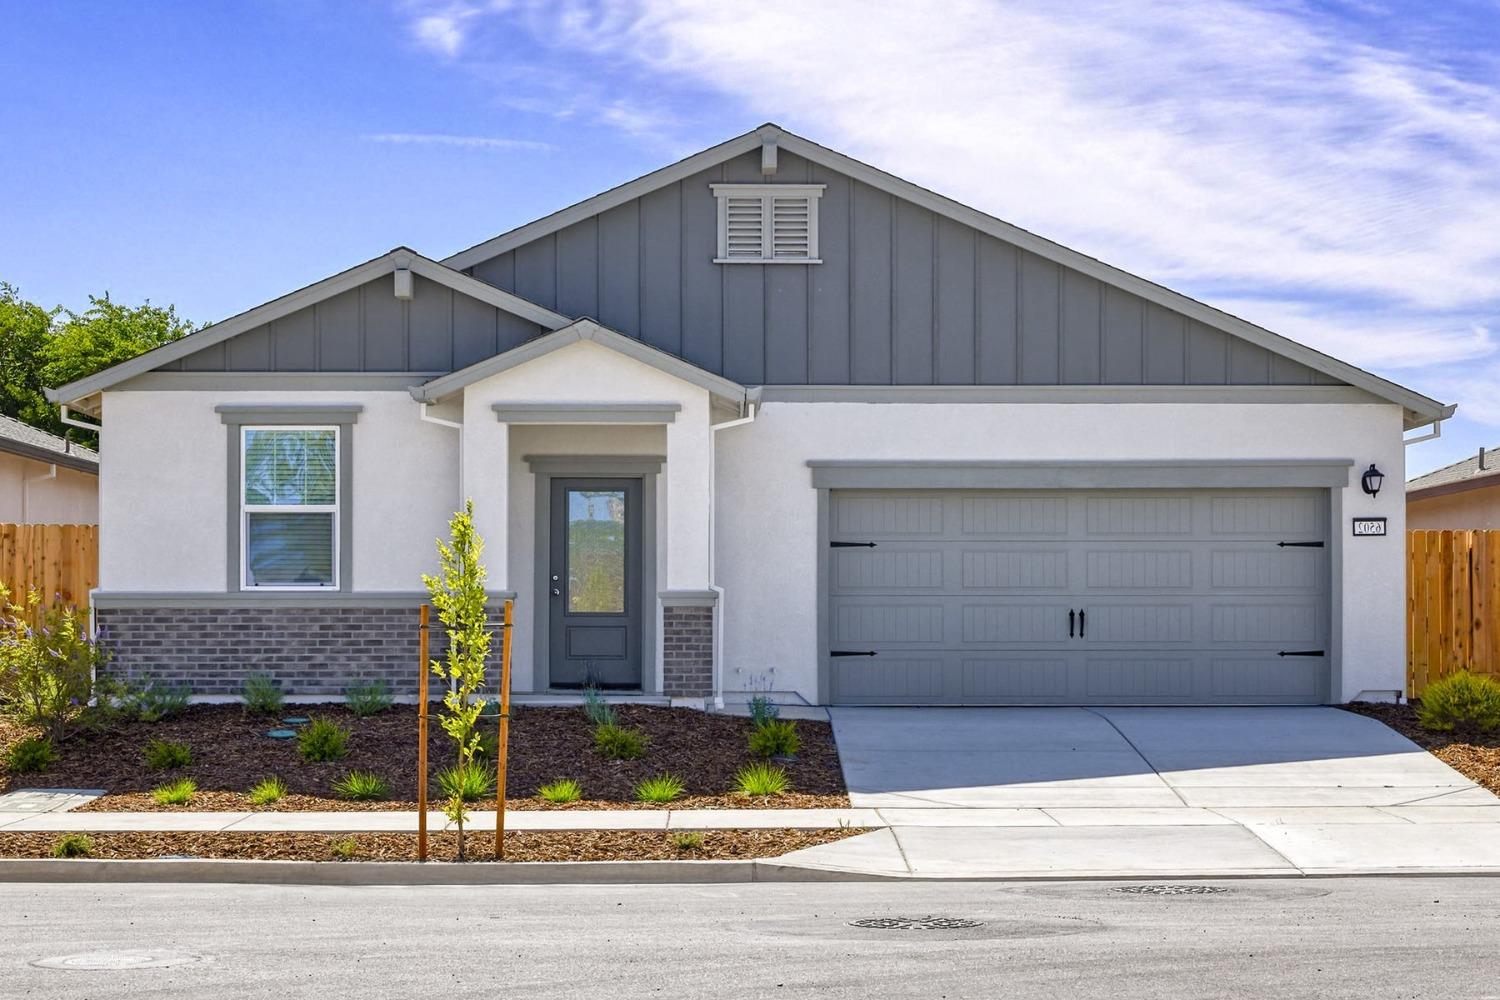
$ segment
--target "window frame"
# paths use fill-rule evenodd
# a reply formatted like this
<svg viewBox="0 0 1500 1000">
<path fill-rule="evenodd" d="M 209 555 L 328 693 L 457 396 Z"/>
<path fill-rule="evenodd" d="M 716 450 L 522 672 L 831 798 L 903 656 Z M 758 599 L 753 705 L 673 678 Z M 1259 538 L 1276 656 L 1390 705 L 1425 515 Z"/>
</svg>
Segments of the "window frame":
<svg viewBox="0 0 1500 1000">
<path fill-rule="evenodd" d="M 826 185 L 814 184 L 713 183 L 709 186 L 716 200 L 717 252 L 712 262 L 719 264 L 822 264 L 819 252 L 818 206 Z M 774 198 L 806 198 L 808 214 L 808 256 L 774 256 L 775 243 Z M 760 257 L 728 256 L 728 203 L 731 198 L 761 198 Z"/>
<path fill-rule="evenodd" d="M 341 585 L 340 572 L 341 561 L 342 497 L 344 472 L 342 458 L 344 441 L 343 427 L 338 424 L 311 424 L 245 423 L 238 426 L 236 440 L 239 458 L 238 495 L 235 499 L 239 512 L 239 589 L 243 591 L 300 593 L 338 591 Z M 333 470 L 334 474 L 333 502 L 329 504 L 250 504 L 246 499 L 246 463 L 248 434 L 259 432 L 333 431 L 334 436 Z M 331 514 L 331 582 L 309 585 L 252 583 L 249 579 L 250 569 L 248 546 L 250 513 Z"/>
</svg>

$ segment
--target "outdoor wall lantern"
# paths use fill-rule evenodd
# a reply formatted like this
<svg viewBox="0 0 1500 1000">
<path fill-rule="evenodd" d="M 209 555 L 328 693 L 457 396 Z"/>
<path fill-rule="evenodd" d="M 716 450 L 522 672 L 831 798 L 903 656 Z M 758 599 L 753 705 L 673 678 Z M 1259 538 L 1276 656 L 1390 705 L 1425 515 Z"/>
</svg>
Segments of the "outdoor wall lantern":
<svg viewBox="0 0 1500 1000">
<path fill-rule="evenodd" d="M 1362 476 L 1361 481 L 1362 488 L 1365 493 L 1373 497 L 1377 495 L 1382 487 L 1384 478 L 1384 474 L 1379 471 L 1376 465 L 1372 463 Z"/>
</svg>

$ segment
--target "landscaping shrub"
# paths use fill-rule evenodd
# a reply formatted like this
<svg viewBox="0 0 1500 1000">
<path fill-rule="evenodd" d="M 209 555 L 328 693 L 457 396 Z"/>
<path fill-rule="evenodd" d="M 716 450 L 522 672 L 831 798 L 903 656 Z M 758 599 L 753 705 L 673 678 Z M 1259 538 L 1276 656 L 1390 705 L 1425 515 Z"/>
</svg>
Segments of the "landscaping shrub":
<svg viewBox="0 0 1500 1000">
<path fill-rule="evenodd" d="M 298 731 L 297 739 L 300 753 L 304 760 L 311 762 L 327 762 L 341 759 L 349 753 L 350 730 L 331 719 L 324 717 L 313 718 L 305 727 Z"/>
<path fill-rule="evenodd" d="M 359 846 L 354 838 L 343 838 L 333 841 L 330 845 L 330 850 L 334 857 L 342 861 L 351 860 L 356 854 Z"/>
<path fill-rule="evenodd" d="M 265 715 L 280 714 L 284 704 L 284 696 L 274 679 L 265 674 L 253 674 L 246 677 L 242 684 L 241 695 L 247 711 L 253 714 Z"/>
<path fill-rule="evenodd" d="M 498 732 L 487 728 L 481 730 L 477 735 L 477 742 L 474 752 L 475 756 L 484 758 L 493 761 L 498 759 Z"/>
<path fill-rule="evenodd" d="M 106 666 L 108 657 L 88 636 L 87 613 L 59 603 L 41 612 L 39 625 L 33 628 L 30 623 L 40 604 L 40 595 L 32 593 L 22 606 L 10 602 L 8 592 L 0 587 L 0 711 L 26 724 L 40 725 L 54 744 L 64 741 L 71 728 L 89 710 L 96 672 Z"/>
<path fill-rule="evenodd" d="M 278 777 L 272 776 L 261 780 L 248 793 L 251 802 L 255 805 L 268 805 L 276 802 L 288 794 L 287 785 Z"/>
<path fill-rule="evenodd" d="M 1430 683 L 1423 692 L 1417 711 L 1419 723 L 1425 728 L 1444 732 L 1456 730 L 1487 733 L 1500 728 L 1500 683 L 1489 677 L 1461 671 Z"/>
<path fill-rule="evenodd" d="M 15 773 L 27 773 L 44 771 L 56 760 L 56 752 L 52 741 L 45 737 L 34 737 L 20 740 L 6 750 L 6 765 L 8 770 Z"/>
<path fill-rule="evenodd" d="M 348 685 L 344 690 L 346 707 L 355 715 L 362 718 L 374 715 L 389 709 L 393 703 L 388 683 L 383 679 L 376 679 L 366 682 L 355 682 Z"/>
<path fill-rule="evenodd" d="M 181 714 L 189 704 L 191 689 L 186 685 L 176 686 L 168 685 L 153 679 L 149 679 L 142 683 L 127 685 L 118 700 L 118 708 L 129 717 L 145 723 L 153 723 L 172 718 Z"/>
<path fill-rule="evenodd" d="M 605 701 L 598 689 L 593 687 L 586 687 L 583 694 L 583 705 L 586 716 L 595 727 L 618 724 L 613 707 Z"/>
<path fill-rule="evenodd" d="M 92 838 L 84 834 L 76 833 L 69 833 L 63 835 L 54 842 L 51 849 L 51 857 L 63 859 L 90 857 L 93 853 L 94 845 Z"/>
<path fill-rule="evenodd" d="M 627 728 L 614 724 L 602 724 L 597 726 L 594 732 L 595 748 L 607 759 L 622 760 L 637 759 L 644 755 L 649 741 L 648 737 L 638 729 Z"/>
<path fill-rule="evenodd" d="M 760 725 L 753 727 L 748 738 L 749 747 L 752 752 L 761 757 L 792 756 L 800 749 L 801 741 L 795 723 L 789 720 L 771 719 Z"/>
<path fill-rule="evenodd" d="M 192 756 L 190 748 L 186 743 L 169 741 L 153 738 L 143 748 L 143 756 L 148 767 L 152 770 L 166 770 L 178 767 L 184 767 L 192 764 Z"/>
<path fill-rule="evenodd" d="M 578 801 L 582 796 L 582 789 L 578 782 L 572 779 L 560 778 L 541 786 L 538 791 L 539 796 L 545 801 L 556 804 L 564 804 Z"/>
<path fill-rule="evenodd" d="M 767 695 L 757 694 L 748 701 L 748 711 L 753 724 L 757 728 L 779 717 L 779 709 Z"/>
<path fill-rule="evenodd" d="M 702 850 L 705 845 L 705 838 L 703 833 L 699 831 L 678 831 L 669 834 L 669 840 L 675 850 L 681 852 Z"/>
<path fill-rule="evenodd" d="M 160 805 L 180 805 L 189 803 L 196 792 L 196 784 L 191 778 L 182 778 L 157 787 L 152 792 L 153 799 Z"/>
<path fill-rule="evenodd" d="M 663 803 L 670 802 L 681 796 L 686 788 L 679 779 L 668 773 L 649 777 L 638 784 L 635 789 L 635 796 L 638 801 L 650 803 Z"/>
<path fill-rule="evenodd" d="M 736 786 L 739 792 L 745 795 L 758 797 L 780 795 L 790 789 L 790 783 L 784 768 L 765 762 L 756 762 L 743 767 L 736 776 Z"/>
<path fill-rule="evenodd" d="M 354 801 L 364 801 L 386 799 L 389 795 L 389 783 L 381 776 L 373 772 L 354 770 L 335 782 L 333 786 L 336 794 L 341 798 Z"/>
<path fill-rule="evenodd" d="M 466 803 L 481 801 L 494 793 L 496 778 L 494 769 L 479 761 L 472 760 L 464 764 L 458 764 L 443 770 L 437 775 L 438 785 L 444 796 L 450 799 L 456 798 Z"/>
</svg>

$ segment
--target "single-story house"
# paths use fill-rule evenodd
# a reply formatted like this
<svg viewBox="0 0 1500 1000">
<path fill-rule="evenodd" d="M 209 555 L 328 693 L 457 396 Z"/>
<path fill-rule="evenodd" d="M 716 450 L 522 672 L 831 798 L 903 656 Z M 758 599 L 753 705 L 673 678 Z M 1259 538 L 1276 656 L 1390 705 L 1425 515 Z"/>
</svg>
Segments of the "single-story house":
<svg viewBox="0 0 1500 1000">
<path fill-rule="evenodd" d="M 1453 408 L 769 124 L 439 261 L 401 247 L 50 394 L 52 400 L 103 422 L 101 583 L 92 603 L 121 669 L 187 680 L 201 693 L 233 692 L 248 671 L 272 672 L 293 692 L 337 691 L 349 677 L 381 675 L 406 692 L 416 683 L 416 610 L 450 512 L 472 498 L 494 595 L 515 597 L 514 690 L 574 692 L 587 685 L 699 703 L 767 689 L 814 704 L 1312 704 L 1391 695 L 1404 687 L 1403 504 L 1365 472 L 1404 479 L 1404 431 L 1443 421 Z"/>
<path fill-rule="evenodd" d="M 70 440 L 6 416 L 0 416 L 0 524 L 95 524 L 98 520 L 99 457 L 97 453 Z"/>
<path fill-rule="evenodd" d="M 1500 455 L 1495 450 L 1481 448 L 1477 455 L 1414 478 L 1406 483 L 1406 516 L 1408 530 L 1500 530 Z"/>
</svg>

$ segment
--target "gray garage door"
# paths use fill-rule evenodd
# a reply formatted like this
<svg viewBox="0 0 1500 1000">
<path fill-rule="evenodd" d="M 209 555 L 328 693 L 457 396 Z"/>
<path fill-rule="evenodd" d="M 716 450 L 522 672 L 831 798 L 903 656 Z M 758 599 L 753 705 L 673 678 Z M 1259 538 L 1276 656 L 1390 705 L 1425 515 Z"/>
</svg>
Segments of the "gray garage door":
<svg viewBox="0 0 1500 1000">
<path fill-rule="evenodd" d="M 1326 701 L 1328 606 L 1327 494 L 1313 490 L 1133 492 L 837 491 L 831 492 L 828 615 L 830 694 L 840 704 L 1312 704 Z"/>
</svg>

